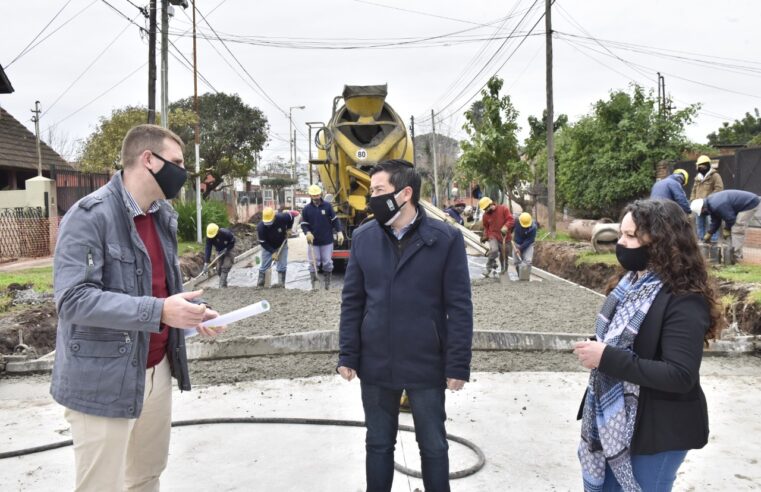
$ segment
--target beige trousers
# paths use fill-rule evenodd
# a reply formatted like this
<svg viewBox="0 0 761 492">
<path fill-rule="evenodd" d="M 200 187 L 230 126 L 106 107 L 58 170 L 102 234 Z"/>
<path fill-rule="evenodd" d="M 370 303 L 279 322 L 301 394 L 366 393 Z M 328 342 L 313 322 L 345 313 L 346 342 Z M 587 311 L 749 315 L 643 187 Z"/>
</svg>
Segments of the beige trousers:
<svg viewBox="0 0 761 492">
<path fill-rule="evenodd" d="M 166 356 L 157 366 L 147 369 L 143 410 L 137 419 L 112 418 L 95 416 L 67 409 L 64 416 L 70 425 L 74 448 L 76 475 L 76 491 L 121 492 L 125 490 L 147 492 L 159 491 L 159 478 L 167 464 L 171 425 L 171 376 L 168 360 Z"/>
</svg>

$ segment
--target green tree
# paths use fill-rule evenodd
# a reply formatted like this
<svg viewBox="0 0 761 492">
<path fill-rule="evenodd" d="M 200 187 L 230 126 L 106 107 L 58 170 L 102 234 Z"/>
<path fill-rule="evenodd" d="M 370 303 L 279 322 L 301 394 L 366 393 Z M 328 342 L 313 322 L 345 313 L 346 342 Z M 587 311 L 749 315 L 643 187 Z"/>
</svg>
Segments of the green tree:
<svg viewBox="0 0 761 492">
<path fill-rule="evenodd" d="M 584 217 L 617 217 L 622 207 L 634 199 L 647 196 L 655 178 L 655 166 L 659 161 L 677 159 L 688 142 L 684 134 L 684 127 L 692 121 L 698 109 L 696 104 L 671 114 L 658 114 L 657 102 L 652 93 L 646 93 L 642 87 L 634 85 L 630 93 L 623 91 L 612 92 L 607 100 L 600 100 L 594 104 L 592 112 L 574 124 L 560 130 L 556 138 L 557 190 L 560 203 L 570 206 L 577 215 Z"/>
<path fill-rule="evenodd" d="M 146 122 L 148 113 L 147 108 L 139 106 L 129 106 L 122 108 L 114 109 L 109 117 L 100 117 L 96 130 L 85 139 L 79 161 L 79 169 L 86 172 L 104 172 L 117 169 L 121 166 L 120 157 L 122 142 L 127 132 L 133 127 Z M 169 125 L 192 125 L 195 120 L 194 113 L 183 110 L 174 110 L 169 113 Z"/>
<path fill-rule="evenodd" d="M 519 190 L 522 183 L 529 178 L 530 172 L 528 163 L 520 159 L 517 136 L 518 127 L 517 123 L 518 113 L 512 104 L 509 95 L 501 96 L 499 93 L 503 85 L 502 79 L 495 76 L 488 81 L 485 89 L 481 91 L 481 99 L 475 102 L 465 114 L 466 122 L 463 127 L 470 139 L 460 142 L 462 153 L 458 164 L 462 175 L 475 178 L 483 185 L 496 187 L 509 198 L 525 206 L 524 195 Z"/>
<path fill-rule="evenodd" d="M 269 125 L 263 113 L 257 108 L 246 105 L 239 96 L 221 93 L 215 94 L 208 93 L 199 97 L 200 131 L 201 138 L 200 147 L 200 155 L 202 162 L 201 174 L 207 179 L 203 198 L 208 198 L 210 193 L 221 186 L 226 178 L 245 178 L 255 165 L 255 153 L 261 150 L 266 142 Z M 185 154 L 185 160 L 189 163 L 194 163 L 194 128 L 192 124 L 170 122 L 170 128 L 188 143 Z M 194 98 L 186 98 L 172 103 L 169 109 L 192 111 Z M 210 175 L 214 180 L 207 180 Z"/>
<path fill-rule="evenodd" d="M 727 122 L 723 122 L 721 127 L 715 132 L 713 132 L 707 136 L 709 144 L 713 146 L 721 144 L 748 144 L 756 137 L 761 136 L 761 114 L 758 108 L 755 108 L 753 114 L 746 112 L 743 120 L 735 120 L 731 125 Z"/>
</svg>

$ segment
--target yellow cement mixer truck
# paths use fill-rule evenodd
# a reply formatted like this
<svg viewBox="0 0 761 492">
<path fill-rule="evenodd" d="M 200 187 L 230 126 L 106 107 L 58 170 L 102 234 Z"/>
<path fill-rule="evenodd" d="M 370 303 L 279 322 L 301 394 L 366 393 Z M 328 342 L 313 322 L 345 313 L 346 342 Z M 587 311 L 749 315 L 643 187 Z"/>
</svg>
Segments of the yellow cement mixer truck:
<svg viewBox="0 0 761 492">
<path fill-rule="evenodd" d="M 309 139 L 314 141 L 317 151 L 314 157 L 310 146 L 309 157 L 310 183 L 315 169 L 327 196 L 332 194 L 332 204 L 341 223 L 348 239 L 341 247 L 335 245 L 333 256 L 336 260 L 348 259 L 353 230 L 371 217 L 367 208 L 370 180 L 368 172 L 376 163 L 389 159 L 403 159 L 414 162 L 413 141 L 400 117 L 386 101 L 387 85 L 357 86 L 346 85 L 341 96 L 334 97 L 331 118 L 327 124 L 320 122 L 309 122 Z M 480 252 L 485 251 L 476 235 L 462 227 L 466 243 Z M 449 216 L 428 202 L 420 201 L 430 216 L 444 221 Z"/>
</svg>

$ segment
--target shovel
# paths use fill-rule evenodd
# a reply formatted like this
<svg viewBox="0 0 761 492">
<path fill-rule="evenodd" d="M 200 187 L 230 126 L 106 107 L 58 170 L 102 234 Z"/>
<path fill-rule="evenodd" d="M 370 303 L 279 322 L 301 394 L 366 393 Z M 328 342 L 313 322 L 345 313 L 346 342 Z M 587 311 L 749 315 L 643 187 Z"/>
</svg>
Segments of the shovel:
<svg viewBox="0 0 761 492">
<path fill-rule="evenodd" d="M 311 260 L 315 275 L 316 278 L 318 283 L 320 284 L 324 283 L 322 278 L 318 273 L 318 271 L 314 247 L 312 244 L 309 244 L 309 247 L 311 255 Z"/>
<path fill-rule="evenodd" d="M 212 268 L 227 252 L 226 249 L 219 253 L 218 253 L 216 257 L 211 261 L 207 267 L 206 271 L 202 271 L 199 275 L 190 280 L 190 286 L 194 285 L 201 277 L 209 272 Z"/>
</svg>

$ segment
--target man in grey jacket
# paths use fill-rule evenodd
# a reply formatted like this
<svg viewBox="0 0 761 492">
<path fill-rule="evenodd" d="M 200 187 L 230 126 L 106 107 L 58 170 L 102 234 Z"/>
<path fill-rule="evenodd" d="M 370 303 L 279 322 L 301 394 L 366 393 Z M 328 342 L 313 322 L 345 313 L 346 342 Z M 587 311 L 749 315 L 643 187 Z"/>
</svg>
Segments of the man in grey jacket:
<svg viewBox="0 0 761 492">
<path fill-rule="evenodd" d="M 175 197 L 187 178 L 183 162 L 184 144 L 175 133 L 154 125 L 139 125 L 127 133 L 120 152 L 123 171 L 116 173 L 108 184 L 77 202 L 62 219 L 54 260 L 54 290 L 59 317 L 51 394 L 64 408 L 74 444 L 77 491 L 159 491 L 159 477 L 167 463 L 171 418 L 171 376 L 176 377 L 180 390 L 190 390 L 185 343 L 185 329 L 196 329 L 203 335 L 212 336 L 222 329 L 201 328 L 200 323 L 217 316 L 216 312 L 194 301 L 202 291 L 183 293 L 176 243 L 177 215 L 167 200 Z"/>
</svg>

